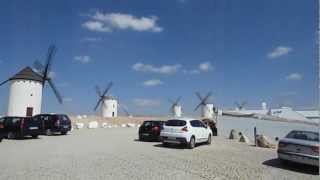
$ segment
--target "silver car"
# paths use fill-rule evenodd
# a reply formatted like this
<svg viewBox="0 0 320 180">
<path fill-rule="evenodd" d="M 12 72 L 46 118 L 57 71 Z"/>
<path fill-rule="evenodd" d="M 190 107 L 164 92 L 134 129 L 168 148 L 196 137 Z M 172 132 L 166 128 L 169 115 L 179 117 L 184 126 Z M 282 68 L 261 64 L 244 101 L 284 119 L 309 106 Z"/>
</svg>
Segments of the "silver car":
<svg viewBox="0 0 320 180">
<path fill-rule="evenodd" d="M 288 161 L 315 166 L 319 166 L 319 133 L 317 132 L 294 130 L 293 130 L 284 138 L 279 141 L 277 153 L 278 153 L 278 158 L 284 162 Z"/>
</svg>

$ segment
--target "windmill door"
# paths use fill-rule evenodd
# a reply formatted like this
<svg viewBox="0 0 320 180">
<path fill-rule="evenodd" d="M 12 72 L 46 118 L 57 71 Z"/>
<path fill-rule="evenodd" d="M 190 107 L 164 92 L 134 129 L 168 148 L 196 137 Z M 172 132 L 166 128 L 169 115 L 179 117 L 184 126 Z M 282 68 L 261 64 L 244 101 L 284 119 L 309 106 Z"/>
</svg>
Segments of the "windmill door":
<svg viewBox="0 0 320 180">
<path fill-rule="evenodd" d="M 31 107 L 27 107 L 26 116 L 28 117 L 33 116 L 33 108 Z"/>
</svg>

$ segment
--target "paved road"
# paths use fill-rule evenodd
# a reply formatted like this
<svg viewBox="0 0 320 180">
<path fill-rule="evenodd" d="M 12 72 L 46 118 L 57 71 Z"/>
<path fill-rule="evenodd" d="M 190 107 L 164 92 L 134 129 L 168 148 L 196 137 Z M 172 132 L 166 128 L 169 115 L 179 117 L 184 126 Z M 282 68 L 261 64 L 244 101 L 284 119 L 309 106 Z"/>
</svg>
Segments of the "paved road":
<svg viewBox="0 0 320 180">
<path fill-rule="evenodd" d="M 254 179 L 318 179 L 319 177 L 313 174 L 316 170 L 302 166 L 281 166 L 277 160 L 275 150 L 257 148 L 229 140 L 222 137 L 216 138 L 211 146 L 203 145 L 191 150 L 179 147 L 163 148 L 160 143 L 148 142 L 140 142 L 136 140 L 137 134 L 137 128 L 117 128 L 115 129 L 77 130 L 70 135 L 64 136 L 42 136 L 38 139 L 12 140 L 4 140 L 0 145 L 0 180 L 56 180 L 73 179 L 80 180 L 113 179 L 121 180 L 134 179 L 149 179 L 177 180 L 181 179 L 185 180 L 192 179 L 241 179 L 245 180 Z"/>
</svg>

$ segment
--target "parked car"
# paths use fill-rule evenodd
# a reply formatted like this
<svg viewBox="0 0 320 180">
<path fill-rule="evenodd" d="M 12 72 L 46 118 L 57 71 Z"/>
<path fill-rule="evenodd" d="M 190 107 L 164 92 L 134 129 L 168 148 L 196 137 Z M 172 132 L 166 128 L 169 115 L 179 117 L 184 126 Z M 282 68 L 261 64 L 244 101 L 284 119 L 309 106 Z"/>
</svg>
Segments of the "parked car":
<svg viewBox="0 0 320 180">
<path fill-rule="evenodd" d="M 57 133 L 59 133 L 63 135 L 66 135 L 68 131 L 70 131 L 72 126 L 71 123 L 71 121 L 67 115 L 61 114 L 38 114 L 40 115 L 36 115 L 32 118 L 41 121 L 41 127 L 43 131 L 44 134 L 49 136 L 50 135 Z"/>
<path fill-rule="evenodd" d="M 163 129 L 160 134 L 162 141 L 164 146 L 167 146 L 169 144 L 183 144 L 187 145 L 188 148 L 193 149 L 197 143 L 204 143 L 211 144 L 212 131 L 200 120 L 199 120 L 183 118 L 181 119 L 175 119 L 169 120 L 164 124 Z"/>
<path fill-rule="evenodd" d="M 289 161 L 304 164 L 315 166 L 319 166 L 319 133 L 317 132 L 305 131 L 293 130 L 284 138 L 279 141 L 277 153 L 278 153 L 278 158 L 283 162 L 287 162 Z"/>
<path fill-rule="evenodd" d="M 160 141 L 160 133 L 163 127 L 164 121 L 144 121 L 142 125 L 140 126 L 139 131 L 139 139 L 140 141 L 147 140 L 151 140 Z"/>
<path fill-rule="evenodd" d="M 0 118 L 0 143 L 7 135 L 4 128 L 4 121 L 3 123 L 4 119 L 2 118 Z"/>
<path fill-rule="evenodd" d="M 6 135 L 8 139 L 23 138 L 21 137 L 29 136 L 33 136 L 31 137 L 36 138 L 42 133 L 41 126 L 41 122 L 38 120 L 36 120 L 31 117 L 2 117 L 4 118 L 0 118 L 4 128 L 3 128 Z"/>
</svg>

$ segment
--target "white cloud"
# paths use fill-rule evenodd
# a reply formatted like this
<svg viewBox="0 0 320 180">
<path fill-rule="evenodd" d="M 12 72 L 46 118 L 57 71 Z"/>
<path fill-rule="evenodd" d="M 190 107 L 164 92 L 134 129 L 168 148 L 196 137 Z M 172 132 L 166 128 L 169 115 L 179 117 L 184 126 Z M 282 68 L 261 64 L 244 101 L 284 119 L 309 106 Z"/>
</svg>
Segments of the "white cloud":
<svg viewBox="0 0 320 180">
<path fill-rule="evenodd" d="M 202 62 L 204 63 L 200 63 L 198 69 L 203 72 L 207 72 L 211 70 L 212 68 L 213 70 L 213 68 L 210 62 Z"/>
<path fill-rule="evenodd" d="M 135 99 L 133 99 L 133 103 L 138 106 L 143 107 L 158 106 L 161 104 L 160 101 L 151 99 L 137 98 Z"/>
<path fill-rule="evenodd" d="M 301 74 L 297 73 L 293 73 L 291 74 L 290 74 L 287 76 L 286 77 L 287 80 L 296 80 L 294 81 L 302 80 L 303 76 Z"/>
<path fill-rule="evenodd" d="M 153 65 L 140 63 L 137 63 L 132 66 L 132 68 L 133 70 L 143 72 L 150 72 L 162 74 L 168 75 L 176 73 L 182 66 L 180 64 L 170 65 L 164 65 L 157 67 Z"/>
<path fill-rule="evenodd" d="M 74 60 L 83 64 L 85 64 L 91 62 L 91 60 L 90 56 L 76 56 L 75 55 Z"/>
<path fill-rule="evenodd" d="M 82 39 L 84 40 L 82 41 L 91 42 L 97 42 L 103 40 L 101 38 L 93 37 L 87 37 Z"/>
<path fill-rule="evenodd" d="M 114 13 L 105 13 L 105 14 L 98 11 L 97 11 L 92 15 L 88 15 L 91 19 L 83 23 L 82 26 L 87 29 L 92 31 L 105 32 L 110 32 L 113 30 L 118 29 L 123 30 L 130 29 L 136 31 L 162 32 L 163 28 L 157 25 L 157 20 L 159 19 L 155 16 L 143 17 L 137 17 L 130 14 Z"/>
<path fill-rule="evenodd" d="M 292 48 L 290 47 L 282 46 L 278 46 L 278 47 L 273 50 L 273 51 L 268 54 L 268 57 L 272 59 L 273 59 L 289 54 L 292 50 Z"/>
<path fill-rule="evenodd" d="M 152 80 L 148 80 L 143 82 L 143 86 L 149 87 L 154 86 L 162 85 L 164 83 L 160 80 L 158 79 L 150 79 Z"/>
<path fill-rule="evenodd" d="M 211 71 L 213 68 L 212 64 L 210 63 L 212 62 L 202 62 L 204 63 L 200 63 L 196 69 L 190 70 L 188 70 L 186 69 L 182 71 L 186 74 L 198 74 Z"/>
<path fill-rule="evenodd" d="M 88 22 L 84 22 L 82 25 L 82 27 L 86 28 L 87 29 L 92 31 L 105 32 L 111 32 L 111 30 L 108 26 L 107 28 L 103 22 L 95 21 L 86 21 Z"/>
</svg>

